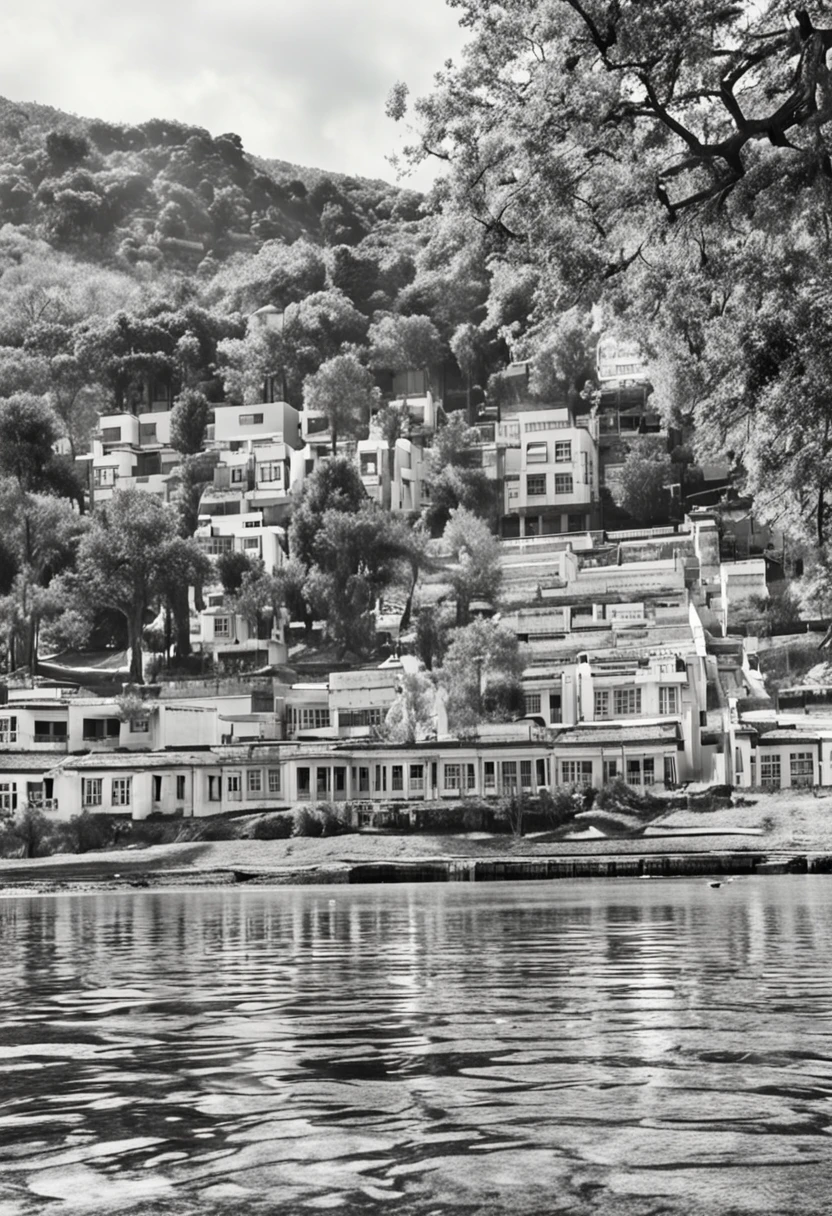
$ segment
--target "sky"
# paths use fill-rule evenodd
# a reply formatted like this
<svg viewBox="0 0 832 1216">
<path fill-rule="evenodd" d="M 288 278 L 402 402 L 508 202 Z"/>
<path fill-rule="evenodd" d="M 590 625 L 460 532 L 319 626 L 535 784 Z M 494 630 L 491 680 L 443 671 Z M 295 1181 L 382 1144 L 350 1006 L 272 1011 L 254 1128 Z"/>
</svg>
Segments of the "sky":
<svg viewBox="0 0 832 1216">
<path fill-rule="evenodd" d="M 396 174 L 384 158 L 404 142 L 405 130 L 385 116 L 384 105 L 391 86 L 401 78 L 416 97 L 429 91 L 433 77 L 449 56 L 456 59 L 465 40 L 456 12 L 440 0 L 137 0 L 132 6 L 121 0 L 29 0 L 4 4 L 0 13 L 0 93 L 15 102 L 39 102 L 84 116 L 129 124 L 160 116 L 206 127 L 212 134 L 239 133 L 248 152 L 298 164 L 393 181 Z M 425 189 L 433 175 L 431 168 L 403 184 Z"/>
</svg>

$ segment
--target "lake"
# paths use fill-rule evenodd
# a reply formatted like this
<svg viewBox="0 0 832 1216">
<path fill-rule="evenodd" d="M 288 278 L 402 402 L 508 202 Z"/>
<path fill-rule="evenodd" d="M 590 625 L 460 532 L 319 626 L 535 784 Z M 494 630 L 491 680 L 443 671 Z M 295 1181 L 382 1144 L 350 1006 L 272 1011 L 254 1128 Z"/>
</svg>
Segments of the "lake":
<svg viewBox="0 0 832 1216">
<path fill-rule="evenodd" d="M 739 878 L 715 890 L 703 879 L 141 892 L 0 899 L 0 1216 L 75 1211 L 170 1213 L 347 1212 L 644 1214 L 827 1213 L 832 1198 L 832 878 Z"/>
</svg>

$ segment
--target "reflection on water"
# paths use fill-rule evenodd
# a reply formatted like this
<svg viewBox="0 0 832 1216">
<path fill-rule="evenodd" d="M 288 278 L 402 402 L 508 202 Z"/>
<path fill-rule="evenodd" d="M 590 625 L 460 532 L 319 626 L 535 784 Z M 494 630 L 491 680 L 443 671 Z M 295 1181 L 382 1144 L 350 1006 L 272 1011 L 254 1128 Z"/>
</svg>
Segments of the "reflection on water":
<svg viewBox="0 0 832 1216">
<path fill-rule="evenodd" d="M 139 893 L 0 900 L 0 1214 L 79 1210 L 181 1213 L 341 1211 L 592 1213 L 826 1213 L 832 1181 L 832 881 L 807 877 L 739 880 L 716 891 L 701 880 L 510 885 Z"/>
</svg>

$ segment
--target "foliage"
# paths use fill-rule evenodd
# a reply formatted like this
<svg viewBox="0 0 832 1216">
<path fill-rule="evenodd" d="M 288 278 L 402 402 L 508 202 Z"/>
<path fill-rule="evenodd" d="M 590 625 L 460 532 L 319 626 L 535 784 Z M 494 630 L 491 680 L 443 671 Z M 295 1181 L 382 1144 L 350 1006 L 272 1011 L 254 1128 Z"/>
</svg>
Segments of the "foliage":
<svg viewBox="0 0 832 1216">
<path fill-rule="evenodd" d="M 252 561 L 245 552 L 238 550 L 230 550 L 220 554 L 216 563 L 217 572 L 224 591 L 231 595 L 238 593 L 242 585 L 244 576 L 252 570 Z"/>
<path fill-rule="evenodd" d="M 351 821 L 352 809 L 349 803 L 317 803 L 297 807 L 294 814 L 293 836 L 319 837 L 344 834 L 354 831 Z"/>
<path fill-rule="evenodd" d="M 328 420 L 333 456 L 337 453 L 337 437 L 357 437 L 368 424 L 371 406 L 374 399 L 374 387 L 372 377 L 353 354 L 340 354 L 323 363 L 314 374 L 304 380 L 303 391 L 304 409 L 322 412 Z"/>
<path fill-rule="evenodd" d="M 394 701 L 387 712 L 383 729 L 384 737 L 389 741 L 404 744 L 413 744 L 435 736 L 436 730 L 436 691 L 430 678 L 424 672 L 403 673 Z"/>
<path fill-rule="evenodd" d="M 525 833 L 525 822 L 529 807 L 529 799 L 523 792 L 517 792 L 500 798 L 497 805 L 496 816 L 497 822 L 501 821 L 506 823 L 511 834 L 517 837 L 522 837 Z"/>
<path fill-rule="evenodd" d="M 209 403 L 204 393 L 196 389 L 188 388 L 181 392 L 174 403 L 171 419 L 171 446 L 184 455 L 192 455 L 201 451 L 204 442 L 209 413 Z"/>
<path fill-rule="evenodd" d="M 661 441 L 652 436 L 634 442 L 625 458 L 616 494 L 618 505 L 636 520 L 645 524 L 667 521 L 669 506 L 669 486 L 673 478 L 672 463 Z"/>
<path fill-rule="evenodd" d="M 294 819 L 293 815 L 285 813 L 263 816 L 257 820 L 253 828 L 252 837 L 256 840 L 264 840 L 287 839 L 293 835 Z"/>
<path fill-rule="evenodd" d="M 370 327 L 368 338 L 370 350 L 370 362 L 373 367 L 390 371 L 400 371 L 410 369 L 427 369 L 440 359 L 442 351 L 440 335 L 430 318 L 422 315 L 398 316 L 388 315 L 382 317 Z"/>
<path fill-rule="evenodd" d="M 477 620 L 455 631 L 444 657 L 437 679 L 446 692 L 449 727 L 455 735 L 464 736 L 475 732 L 478 724 L 488 721 L 507 721 L 522 714 L 522 677 L 524 658 L 516 634 L 510 630 L 491 621 Z"/>
<path fill-rule="evenodd" d="M 470 603 L 478 597 L 493 604 L 498 598 L 502 582 L 502 570 L 499 554 L 499 544 L 484 520 L 464 508 L 460 507 L 451 511 L 443 536 L 443 541 L 450 553 L 453 564 L 450 574 L 457 605 L 457 625 L 467 625 L 470 618 Z"/>
</svg>

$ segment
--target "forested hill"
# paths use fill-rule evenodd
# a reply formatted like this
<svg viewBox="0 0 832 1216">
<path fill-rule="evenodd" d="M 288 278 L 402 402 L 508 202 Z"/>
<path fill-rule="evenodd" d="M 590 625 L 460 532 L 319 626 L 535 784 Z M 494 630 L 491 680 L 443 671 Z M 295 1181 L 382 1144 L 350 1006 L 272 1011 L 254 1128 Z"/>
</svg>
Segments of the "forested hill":
<svg viewBox="0 0 832 1216">
<path fill-rule="evenodd" d="M 119 270 L 144 265 L 205 275 L 237 252 L 256 252 L 267 240 L 293 242 L 302 236 L 320 245 L 356 245 L 380 226 L 418 220 L 422 197 L 381 182 L 327 173 L 248 155 L 237 134 L 212 135 L 204 129 L 158 118 L 133 127 L 78 117 L 41 105 L 0 100 L 0 217 L 60 250 Z"/>
</svg>

